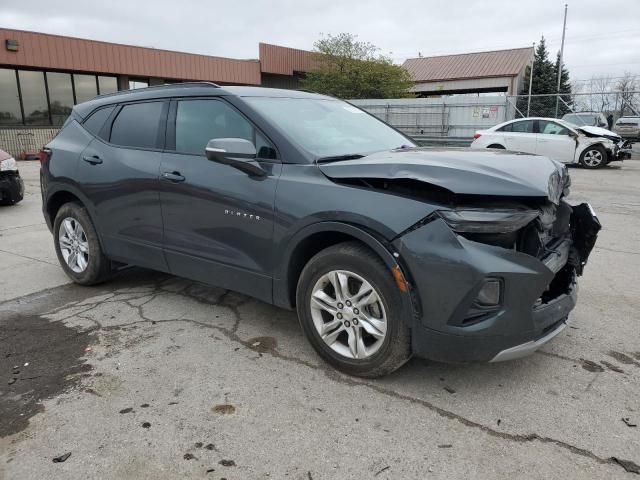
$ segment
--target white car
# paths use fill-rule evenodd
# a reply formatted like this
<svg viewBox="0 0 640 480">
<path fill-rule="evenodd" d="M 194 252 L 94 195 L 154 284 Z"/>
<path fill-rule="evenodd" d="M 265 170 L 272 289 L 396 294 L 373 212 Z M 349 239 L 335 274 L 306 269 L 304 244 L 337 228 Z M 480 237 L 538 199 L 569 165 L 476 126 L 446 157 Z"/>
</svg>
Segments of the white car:
<svg viewBox="0 0 640 480">
<path fill-rule="evenodd" d="M 477 149 L 486 148 L 504 149 L 542 155 L 566 164 L 579 163 L 586 168 L 600 168 L 611 162 L 625 159 L 630 157 L 630 150 L 621 137 L 613 132 L 598 127 L 588 126 L 577 126 L 565 121 L 551 118 L 523 118 L 502 123 L 486 130 L 480 130 L 475 133 L 471 148 Z"/>
</svg>

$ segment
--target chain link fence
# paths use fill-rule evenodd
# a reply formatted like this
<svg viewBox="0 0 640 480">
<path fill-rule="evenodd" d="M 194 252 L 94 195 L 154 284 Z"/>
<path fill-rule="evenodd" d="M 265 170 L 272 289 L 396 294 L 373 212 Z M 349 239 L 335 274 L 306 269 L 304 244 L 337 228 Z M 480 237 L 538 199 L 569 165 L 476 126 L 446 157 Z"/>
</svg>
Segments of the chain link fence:
<svg viewBox="0 0 640 480">
<path fill-rule="evenodd" d="M 614 122 L 622 116 L 640 116 L 640 91 L 614 92 L 583 93 L 568 95 L 519 95 L 515 96 L 495 95 L 478 96 L 464 95 L 429 98 L 395 99 L 371 99 L 349 100 L 354 104 L 390 124 L 423 144 L 468 144 L 477 130 L 485 129 L 506 121 L 529 116 L 540 117 L 561 118 L 565 115 L 578 112 L 593 112 L 604 115 L 597 117 Z"/>
<path fill-rule="evenodd" d="M 623 116 L 640 116 L 640 91 L 610 92 L 597 92 L 566 95 L 522 95 L 506 97 L 509 104 L 510 119 L 528 117 L 540 117 L 561 118 L 565 115 L 573 113 L 586 112 L 601 113 L 606 117 L 611 116 L 613 121 Z"/>
</svg>

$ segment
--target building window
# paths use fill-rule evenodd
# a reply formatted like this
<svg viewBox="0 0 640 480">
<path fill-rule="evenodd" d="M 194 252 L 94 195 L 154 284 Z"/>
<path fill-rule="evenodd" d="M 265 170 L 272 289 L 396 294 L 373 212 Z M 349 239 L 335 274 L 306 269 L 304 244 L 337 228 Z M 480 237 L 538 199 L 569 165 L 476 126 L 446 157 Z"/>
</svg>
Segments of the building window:
<svg viewBox="0 0 640 480">
<path fill-rule="evenodd" d="M 101 76 L 85 74 L 79 74 L 0 68 L 0 125 L 62 126 L 71 112 L 74 104 L 80 103 L 93 99 L 96 95 L 117 92 L 118 88 L 117 76 Z"/>
<path fill-rule="evenodd" d="M 20 106 L 16 75 L 15 70 L 5 69 L 0 69 L 0 125 L 9 125 L 22 124 L 22 116 Z"/>
<path fill-rule="evenodd" d="M 130 90 L 134 89 L 145 88 L 149 86 L 149 84 L 148 80 L 138 79 L 131 79 L 129 82 L 129 88 Z"/>
<path fill-rule="evenodd" d="M 18 72 L 24 115 L 24 123 L 28 125 L 46 125 L 50 124 L 47 96 L 45 84 L 44 72 L 18 70 Z"/>
<path fill-rule="evenodd" d="M 97 96 L 97 84 L 95 75 L 75 74 L 73 75 L 75 90 L 76 104 L 85 102 Z"/>
<path fill-rule="evenodd" d="M 98 77 L 99 94 L 104 94 L 113 93 L 118 91 L 117 84 L 117 77 L 99 76 Z"/>
<path fill-rule="evenodd" d="M 65 121 L 70 114 L 74 104 L 73 99 L 73 91 L 71 79 L 71 75 L 66 73 L 48 72 L 46 74 L 50 105 L 49 109 L 51 116 L 52 124 L 55 126 L 63 125 Z"/>
</svg>

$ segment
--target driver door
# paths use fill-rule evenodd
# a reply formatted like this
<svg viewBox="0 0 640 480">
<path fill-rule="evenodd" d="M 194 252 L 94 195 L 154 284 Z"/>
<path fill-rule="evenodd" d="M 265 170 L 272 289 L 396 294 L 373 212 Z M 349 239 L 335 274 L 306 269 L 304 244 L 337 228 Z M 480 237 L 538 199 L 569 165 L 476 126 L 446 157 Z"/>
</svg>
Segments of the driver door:
<svg viewBox="0 0 640 480">
<path fill-rule="evenodd" d="M 570 134 L 570 130 L 559 123 L 548 120 L 537 120 L 538 127 L 536 152 L 537 154 L 546 156 L 554 160 L 565 163 L 573 163 L 576 149 L 576 141 Z"/>
<path fill-rule="evenodd" d="M 160 167 L 162 216 L 164 228 L 164 252 L 171 273 L 236 291 L 247 293 L 267 301 L 272 300 L 272 240 L 275 191 L 281 168 L 275 149 L 270 141 L 260 132 L 235 108 L 223 100 L 214 98 L 200 99 L 177 99 L 171 102 L 167 133 L 167 149 L 164 153 Z M 236 168 L 209 160 L 205 157 L 205 146 L 213 138 L 243 138 L 253 142 L 258 152 L 257 162 L 269 173 L 264 177 L 252 177 Z"/>
</svg>

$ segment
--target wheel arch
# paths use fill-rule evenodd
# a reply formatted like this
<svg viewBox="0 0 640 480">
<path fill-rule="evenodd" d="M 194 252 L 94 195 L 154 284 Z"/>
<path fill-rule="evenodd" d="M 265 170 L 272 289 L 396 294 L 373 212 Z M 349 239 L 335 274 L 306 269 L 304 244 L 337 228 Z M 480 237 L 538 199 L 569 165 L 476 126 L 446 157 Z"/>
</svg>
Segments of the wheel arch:
<svg viewBox="0 0 640 480">
<path fill-rule="evenodd" d="M 587 151 L 593 147 L 599 147 L 605 152 L 606 158 L 605 162 L 610 162 L 611 150 L 599 140 L 597 140 L 591 143 L 590 143 L 582 148 L 579 153 L 577 157 L 577 162 L 580 163 L 584 155 Z"/>
<path fill-rule="evenodd" d="M 316 254 L 322 250 L 333 245 L 347 241 L 357 241 L 363 244 L 378 256 L 390 270 L 395 267 L 399 267 L 404 275 L 406 271 L 399 263 L 390 250 L 382 241 L 369 232 L 355 225 L 338 222 L 320 222 L 306 227 L 294 235 L 288 243 L 282 256 L 284 260 L 277 270 L 274 280 L 273 303 L 281 307 L 291 309 L 295 307 L 296 288 L 302 270 L 308 261 Z"/>
<path fill-rule="evenodd" d="M 52 233 L 57 213 L 62 206 L 67 203 L 72 202 L 78 203 L 86 210 L 93 225 L 98 235 L 98 239 L 103 250 L 104 246 L 99 226 L 95 220 L 94 213 L 90 203 L 81 192 L 69 185 L 64 185 L 63 187 L 49 193 L 47 196 L 46 202 L 43 208 L 46 222 Z"/>
</svg>

